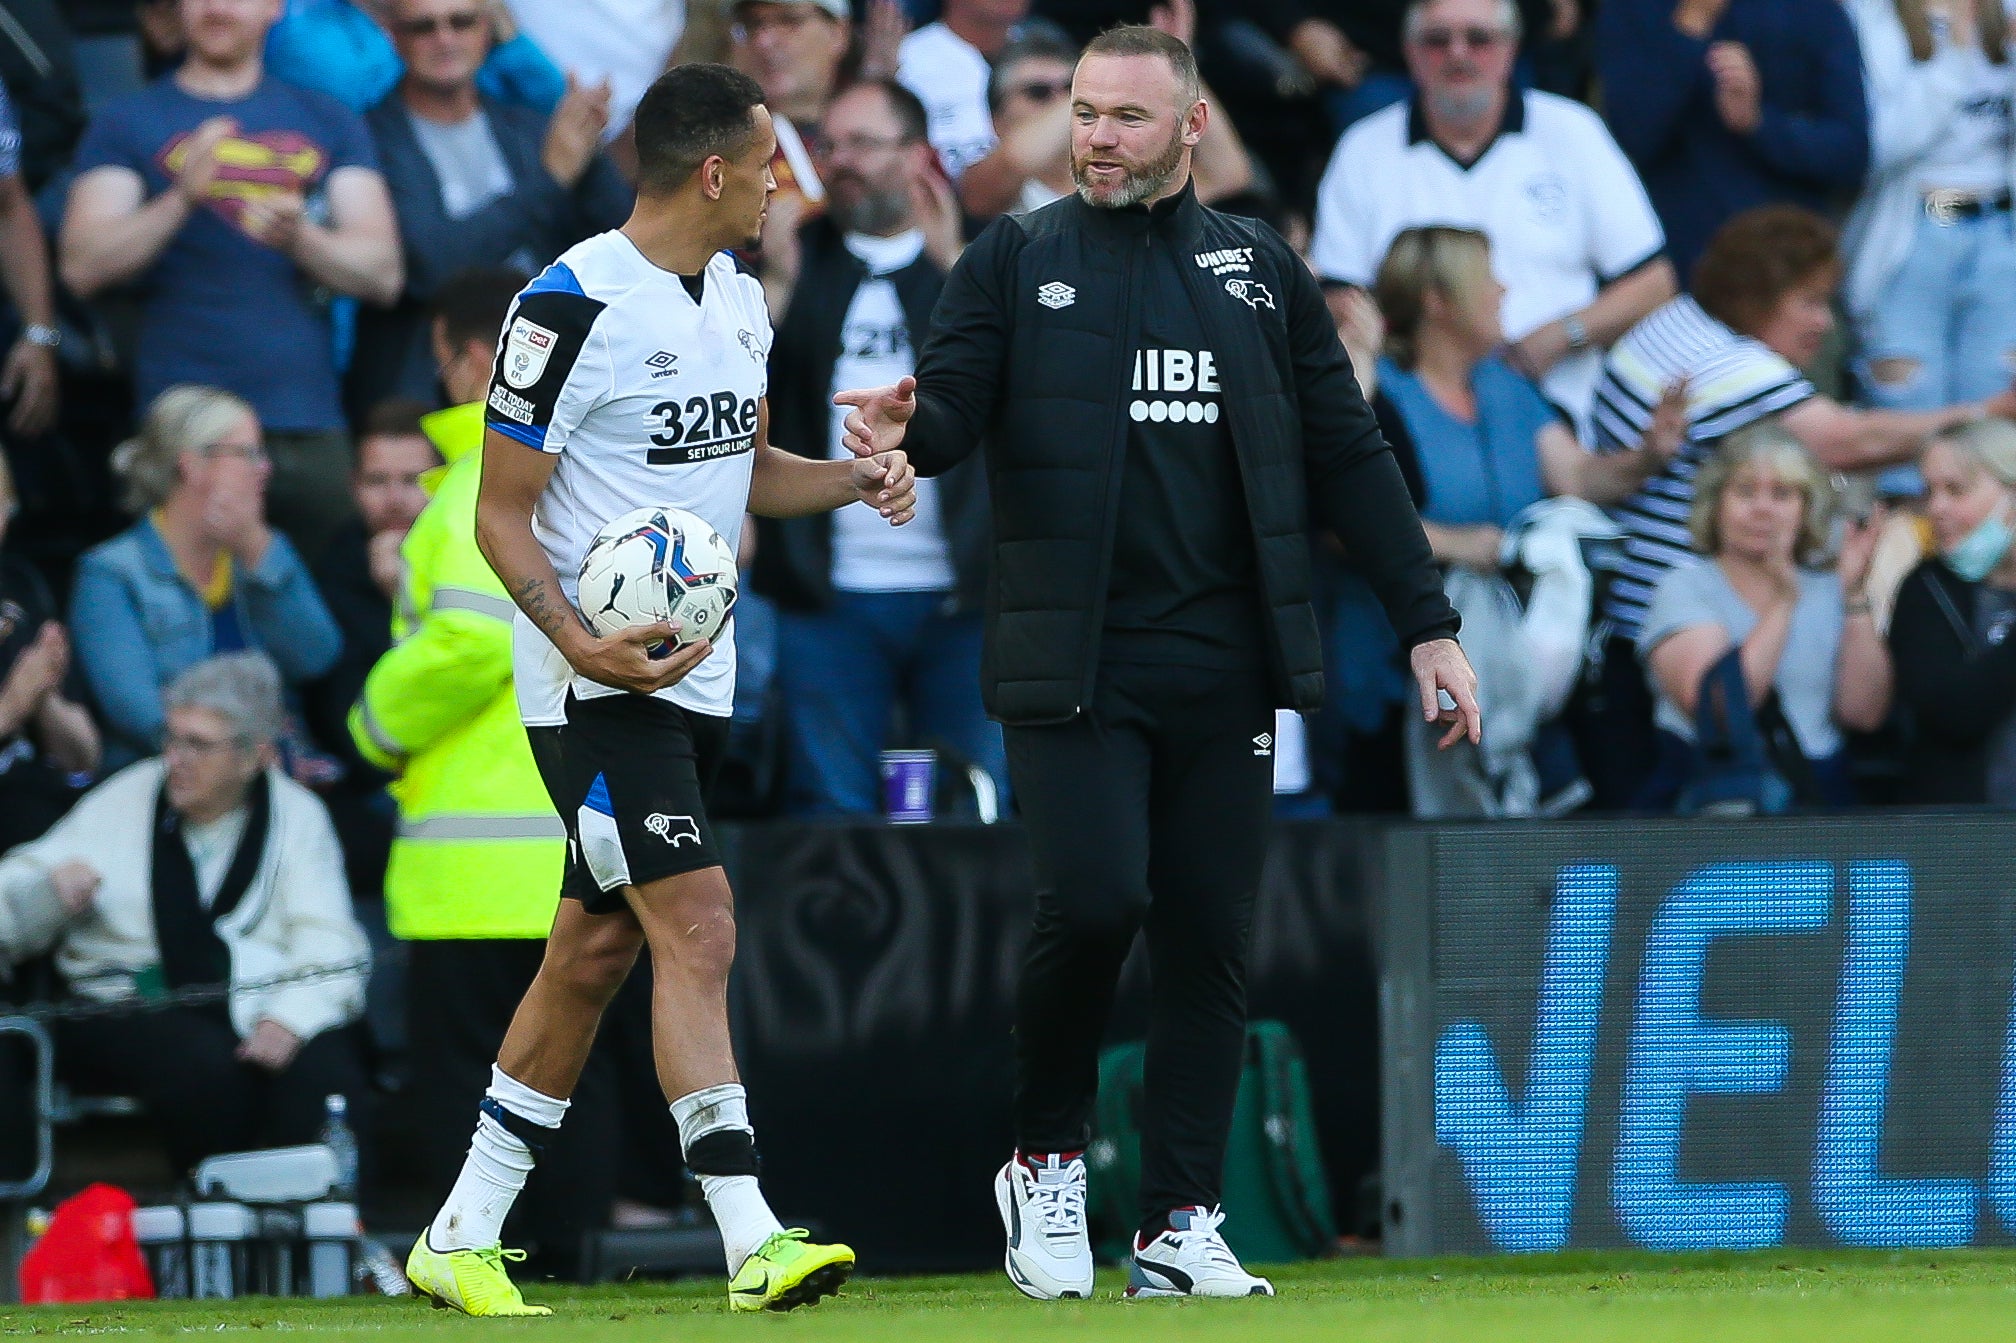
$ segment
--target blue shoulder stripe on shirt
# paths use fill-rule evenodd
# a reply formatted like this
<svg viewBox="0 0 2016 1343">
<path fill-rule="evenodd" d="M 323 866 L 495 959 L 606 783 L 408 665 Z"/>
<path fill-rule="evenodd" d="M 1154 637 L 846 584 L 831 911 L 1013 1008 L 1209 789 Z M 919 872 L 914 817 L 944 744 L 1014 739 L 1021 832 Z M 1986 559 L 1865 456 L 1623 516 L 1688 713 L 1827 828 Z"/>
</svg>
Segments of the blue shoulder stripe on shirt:
<svg viewBox="0 0 2016 1343">
<path fill-rule="evenodd" d="M 521 298 L 543 292 L 562 292 L 585 296 L 585 292 L 574 272 L 565 264 L 557 261 L 550 264 L 521 291 Z"/>
</svg>

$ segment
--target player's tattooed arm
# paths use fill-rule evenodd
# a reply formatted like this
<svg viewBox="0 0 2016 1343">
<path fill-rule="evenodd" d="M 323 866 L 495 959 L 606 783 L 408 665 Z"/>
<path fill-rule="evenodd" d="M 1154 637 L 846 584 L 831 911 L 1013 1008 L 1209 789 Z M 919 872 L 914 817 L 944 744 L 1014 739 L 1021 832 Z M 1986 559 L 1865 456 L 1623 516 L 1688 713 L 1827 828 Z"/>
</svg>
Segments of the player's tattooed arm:
<svg viewBox="0 0 2016 1343">
<path fill-rule="evenodd" d="M 540 630 L 556 642 L 559 630 L 570 625 L 585 626 L 578 612 L 559 589 L 556 579 L 535 575 L 526 579 L 513 594 L 517 604 Z"/>
</svg>

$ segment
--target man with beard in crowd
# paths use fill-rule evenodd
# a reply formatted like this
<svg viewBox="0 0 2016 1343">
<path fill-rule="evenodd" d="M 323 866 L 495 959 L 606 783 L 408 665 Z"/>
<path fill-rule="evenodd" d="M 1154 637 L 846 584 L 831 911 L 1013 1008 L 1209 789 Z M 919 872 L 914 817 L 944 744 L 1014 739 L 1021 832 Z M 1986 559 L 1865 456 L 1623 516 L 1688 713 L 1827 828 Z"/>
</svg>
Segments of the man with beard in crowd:
<svg viewBox="0 0 2016 1343">
<path fill-rule="evenodd" d="M 816 516 L 762 521 L 755 580 L 780 607 L 779 665 L 787 747 L 787 804 L 798 813 L 871 814 L 879 810 L 879 754 L 887 745 L 900 696 L 914 742 L 947 747 L 1006 786 L 1001 728 L 988 721 L 979 694 L 981 616 L 987 538 L 984 481 L 977 458 L 919 488 L 915 520 L 897 530 L 866 504 Z M 798 232 L 802 269 L 778 331 L 770 366 L 774 442 L 809 457 L 845 457 L 843 415 L 830 401 L 838 389 L 895 382 L 915 371 L 915 352 L 961 243 L 959 214 L 928 144 L 926 111 L 914 93 L 892 81 L 868 81 L 844 90 L 828 109 L 814 146 L 828 193 L 828 210 Z"/>
<path fill-rule="evenodd" d="M 983 697 L 1005 727 L 1010 773 L 1029 833 L 1038 885 L 1034 929 L 1017 996 L 1016 1152 L 995 1179 L 1011 1281 L 1032 1298 L 1087 1297 L 1093 1288 L 1084 1156 L 1097 1086 L 1097 1058 L 1123 961 L 1145 927 L 1152 985 L 1142 1117 L 1140 1221 L 1130 1257 L 1129 1296 L 1272 1296 L 1271 1283 L 1245 1272 L 1220 1233 L 1223 1162 L 1243 1053 L 1246 959 L 1271 810 L 1275 708 L 1314 709 L 1323 689 L 1306 535 L 1313 524 L 1335 532 L 1361 567 L 1410 657 L 1425 718 L 1449 725 L 1442 745 L 1481 734 L 1472 673 L 1403 477 L 1366 404 L 1313 276 L 1276 232 L 1198 203 L 1190 162 L 1209 115 L 1190 48 L 1158 29 L 1130 25 L 1095 37 L 1076 67 L 1071 95 L 1074 196 L 991 225 L 953 268 L 914 378 L 845 394 L 847 447 L 860 454 L 906 448 L 921 475 L 943 472 L 985 440 L 996 552 L 990 570 Z"/>
</svg>

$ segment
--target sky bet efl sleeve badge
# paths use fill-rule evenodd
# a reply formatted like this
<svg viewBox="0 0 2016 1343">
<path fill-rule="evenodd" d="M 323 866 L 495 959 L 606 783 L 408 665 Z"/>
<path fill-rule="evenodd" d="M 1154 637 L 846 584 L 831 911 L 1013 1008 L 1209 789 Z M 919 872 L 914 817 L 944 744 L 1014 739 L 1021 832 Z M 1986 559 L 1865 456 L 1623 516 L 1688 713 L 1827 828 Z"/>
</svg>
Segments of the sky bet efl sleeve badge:
<svg viewBox="0 0 2016 1343">
<path fill-rule="evenodd" d="M 526 389 L 536 383 L 545 371 L 556 341 L 556 333 L 520 316 L 515 318 L 508 333 L 503 363 L 504 380 L 513 388 Z"/>
</svg>

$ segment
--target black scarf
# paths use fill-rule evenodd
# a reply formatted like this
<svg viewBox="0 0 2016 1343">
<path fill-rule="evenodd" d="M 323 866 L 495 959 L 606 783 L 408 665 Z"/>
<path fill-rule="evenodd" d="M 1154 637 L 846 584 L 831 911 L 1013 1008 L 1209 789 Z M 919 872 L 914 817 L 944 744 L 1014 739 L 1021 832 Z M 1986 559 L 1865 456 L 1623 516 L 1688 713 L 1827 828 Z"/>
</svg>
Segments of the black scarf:
<svg viewBox="0 0 2016 1343">
<path fill-rule="evenodd" d="M 230 979 L 229 951 L 214 925 L 236 907 L 256 876 L 264 853 L 270 823 L 270 788 L 263 769 L 252 781 L 247 797 L 248 817 L 233 858 L 217 895 L 207 910 L 202 903 L 196 873 L 183 834 L 182 820 L 169 803 L 165 778 L 156 802 L 151 864 L 151 902 L 154 926 L 166 986 L 171 990 L 193 985 L 225 985 Z"/>
</svg>

